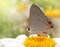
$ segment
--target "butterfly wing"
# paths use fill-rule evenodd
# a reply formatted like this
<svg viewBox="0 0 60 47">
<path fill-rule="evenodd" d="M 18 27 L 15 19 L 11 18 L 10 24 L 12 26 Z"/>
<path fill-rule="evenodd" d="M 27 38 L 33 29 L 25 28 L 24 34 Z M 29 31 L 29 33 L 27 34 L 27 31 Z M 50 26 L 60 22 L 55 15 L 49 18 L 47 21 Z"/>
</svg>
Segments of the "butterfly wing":
<svg viewBox="0 0 60 47">
<path fill-rule="evenodd" d="M 30 31 L 40 31 L 46 29 L 50 28 L 49 27 L 48 22 L 49 18 L 46 16 L 45 15 L 39 7 L 38 7 L 34 4 L 33 4 L 30 9 Z"/>
</svg>

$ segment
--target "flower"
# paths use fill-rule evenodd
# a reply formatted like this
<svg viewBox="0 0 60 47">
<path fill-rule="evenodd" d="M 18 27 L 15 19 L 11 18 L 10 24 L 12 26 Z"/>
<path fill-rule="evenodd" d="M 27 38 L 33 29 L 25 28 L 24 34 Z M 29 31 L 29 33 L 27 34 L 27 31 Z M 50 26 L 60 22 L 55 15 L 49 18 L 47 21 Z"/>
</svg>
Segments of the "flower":
<svg viewBox="0 0 60 47">
<path fill-rule="evenodd" d="M 33 34 L 28 37 L 27 36 L 23 34 L 24 35 L 20 35 L 15 38 L 18 39 L 19 42 L 21 47 L 36 47 L 38 46 L 36 45 L 40 45 L 38 47 L 43 46 L 44 47 L 48 47 L 46 46 L 53 47 L 59 47 L 60 45 L 59 46 L 60 42 L 60 38 L 51 38 L 44 36 L 39 36 L 35 34 Z M 27 45 L 28 45 L 29 46 L 27 46 Z"/>
<path fill-rule="evenodd" d="M 38 36 L 35 34 L 34 36 L 34 34 L 29 36 L 28 38 L 25 34 L 21 34 L 23 35 L 20 35 L 15 38 L 6 38 L 0 39 L 0 47 L 4 47 L 2 46 L 7 47 L 42 47 L 40 46 L 45 47 L 59 47 L 60 45 L 59 46 L 60 42 L 60 38 L 49 38 L 45 36 Z"/>
<path fill-rule="evenodd" d="M 46 16 L 50 17 L 59 18 L 60 18 L 60 10 L 56 9 L 46 9 L 45 12 Z"/>
<path fill-rule="evenodd" d="M 23 11 L 27 9 L 28 7 L 29 6 L 25 3 L 19 3 L 21 4 L 17 5 L 17 10 L 19 11 Z"/>
<path fill-rule="evenodd" d="M 20 45 L 21 47 L 32 47 L 34 45 L 34 47 L 38 47 L 36 45 L 40 45 L 38 44 L 39 43 L 41 44 L 41 46 L 44 46 L 45 47 L 46 46 L 47 47 L 47 45 L 49 45 L 50 47 L 53 47 L 54 46 L 54 47 L 59 47 L 60 45 L 59 44 L 60 44 L 60 41 L 59 40 L 60 40 L 60 38 L 50 38 L 50 37 L 46 37 L 46 36 L 39 36 L 37 34 L 33 34 L 28 37 L 27 36 L 23 34 L 23 35 L 20 35 L 15 38 L 18 39 L 19 42 L 20 42 Z M 29 44 L 29 46 L 25 46 L 28 45 L 28 43 L 31 43 L 31 44 Z M 44 40 L 44 39 L 46 39 Z M 41 40 L 41 42 L 40 41 Z M 45 44 L 45 46 L 44 45 Z M 48 44 L 46 45 L 46 44 Z M 53 44 L 51 45 L 51 44 Z M 52 45 L 54 45 L 52 46 Z M 31 39 L 32 39 L 32 40 Z M 43 41 L 42 40 L 43 40 Z M 44 41 L 44 42 L 43 41 Z M 40 46 L 39 46 L 40 47 Z"/>
</svg>

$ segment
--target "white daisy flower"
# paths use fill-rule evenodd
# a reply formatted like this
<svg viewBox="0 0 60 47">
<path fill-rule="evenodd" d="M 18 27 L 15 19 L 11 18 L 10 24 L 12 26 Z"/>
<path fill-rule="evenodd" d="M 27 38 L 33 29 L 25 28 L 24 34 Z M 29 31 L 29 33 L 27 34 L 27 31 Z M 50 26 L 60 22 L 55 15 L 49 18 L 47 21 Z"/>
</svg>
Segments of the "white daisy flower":
<svg viewBox="0 0 60 47">
<path fill-rule="evenodd" d="M 38 35 L 35 34 L 33 34 L 28 37 L 25 34 L 23 34 L 16 37 L 16 38 L 3 38 L 3 39 L 0 39 L 0 47 L 27 47 L 23 44 L 26 43 L 27 44 L 27 42 L 25 42 L 27 38 L 29 38 L 29 37 L 32 38 L 32 41 L 30 39 L 28 39 L 28 42 L 30 43 L 33 42 L 32 44 L 34 45 L 35 44 L 34 42 L 36 42 L 37 45 L 37 42 L 39 39 Z M 54 43 L 55 40 L 56 44 L 55 47 L 60 47 L 60 38 L 53 38 L 54 40 L 52 44 Z M 34 37 L 37 37 L 37 38 L 35 38 L 37 41 L 33 41 Z M 44 38 L 43 36 L 42 38 Z M 28 44 L 30 46 L 30 45 Z M 32 37 L 33 37 L 33 38 Z M 48 37 L 49 38 L 49 37 Z M 40 39 L 41 39 L 41 38 Z M 29 42 L 30 41 L 30 42 Z"/>
<path fill-rule="evenodd" d="M 15 38 L 18 39 L 23 46 L 25 47 L 27 46 L 24 46 L 24 42 L 26 39 L 27 38 L 28 38 L 27 36 L 23 34 L 24 35 L 20 35 L 17 37 Z M 56 43 L 55 47 L 60 47 L 60 44 L 59 46 L 60 42 L 60 38 L 53 38 Z M 37 34 L 33 34 L 29 36 L 30 37 L 34 36 L 35 37 L 39 36 Z M 48 38 L 50 38 L 49 36 Z"/>
</svg>

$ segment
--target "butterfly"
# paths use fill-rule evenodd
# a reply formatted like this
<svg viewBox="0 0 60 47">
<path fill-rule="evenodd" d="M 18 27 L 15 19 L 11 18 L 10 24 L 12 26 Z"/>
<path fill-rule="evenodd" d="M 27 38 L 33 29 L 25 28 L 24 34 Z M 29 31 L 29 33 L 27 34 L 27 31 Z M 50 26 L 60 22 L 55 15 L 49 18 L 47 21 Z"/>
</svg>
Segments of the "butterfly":
<svg viewBox="0 0 60 47">
<path fill-rule="evenodd" d="M 47 33 L 54 27 L 50 19 L 45 15 L 41 9 L 41 7 L 40 9 L 37 5 L 33 4 L 32 4 L 30 8 L 29 21 L 29 28 L 28 29 L 30 34 L 34 34 L 43 35 L 46 33 Z"/>
</svg>

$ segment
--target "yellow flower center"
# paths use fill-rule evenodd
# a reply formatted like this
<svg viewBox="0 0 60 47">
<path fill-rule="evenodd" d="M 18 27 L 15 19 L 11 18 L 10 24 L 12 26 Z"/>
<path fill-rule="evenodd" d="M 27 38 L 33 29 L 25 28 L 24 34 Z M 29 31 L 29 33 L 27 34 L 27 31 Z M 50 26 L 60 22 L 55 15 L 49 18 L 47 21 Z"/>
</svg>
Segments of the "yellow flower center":
<svg viewBox="0 0 60 47">
<path fill-rule="evenodd" d="M 46 11 L 45 9 L 45 13 L 48 17 L 59 18 L 60 18 L 60 10 L 56 9 L 47 9 Z"/>
<path fill-rule="evenodd" d="M 25 42 L 24 40 L 24 45 L 27 47 L 55 47 L 55 43 L 56 44 L 54 40 L 52 39 L 54 38 L 50 38 L 43 36 L 36 36 L 38 37 L 32 36 L 34 37 L 30 37 L 26 38 Z"/>
</svg>

